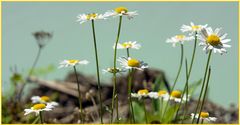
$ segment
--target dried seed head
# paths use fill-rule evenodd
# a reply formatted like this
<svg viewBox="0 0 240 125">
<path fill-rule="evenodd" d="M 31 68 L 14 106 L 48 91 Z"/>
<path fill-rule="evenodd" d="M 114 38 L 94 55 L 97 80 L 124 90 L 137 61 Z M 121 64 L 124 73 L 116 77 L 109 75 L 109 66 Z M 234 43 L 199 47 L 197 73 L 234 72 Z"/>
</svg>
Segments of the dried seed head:
<svg viewBox="0 0 240 125">
<path fill-rule="evenodd" d="M 53 36 L 53 33 L 51 33 L 43 31 L 36 31 L 38 32 L 34 32 L 33 35 L 37 41 L 38 44 L 40 48 L 44 47 L 49 41 Z"/>
</svg>

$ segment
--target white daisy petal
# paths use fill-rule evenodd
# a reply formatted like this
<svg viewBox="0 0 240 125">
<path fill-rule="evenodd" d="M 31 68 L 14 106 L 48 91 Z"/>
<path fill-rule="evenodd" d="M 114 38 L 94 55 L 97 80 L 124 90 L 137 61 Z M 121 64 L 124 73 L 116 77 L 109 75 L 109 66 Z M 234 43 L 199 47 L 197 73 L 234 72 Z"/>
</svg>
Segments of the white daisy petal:
<svg viewBox="0 0 240 125">
<path fill-rule="evenodd" d="M 44 111 L 51 111 L 54 107 L 52 105 L 48 104 L 47 105 L 45 104 L 39 103 L 34 105 L 29 109 L 24 109 L 24 113 L 25 111 L 24 115 L 27 115 L 31 113 L 35 113 L 36 116 L 39 115 L 39 112 Z"/>
<path fill-rule="evenodd" d="M 75 66 L 79 64 L 84 65 L 88 64 L 89 62 L 86 60 L 65 60 L 59 63 L 61 65 L 57 68 L 69 67 L 70 66 Z"/>
<path fill-rule="evenodd" d="M 88 14 L 81 14 L 77 16 L 77 22 L 79 22 L 81 24 L 88 21 L 95 20 L 100 20 L 107 19 L 107 15 L 103 14 L 92 13 Z"/>
<path fill-rule="evenodd" d="M 132 69 L 143 70 L 146 68 L 148 68 L 148 64 L 143 62 L 144 61 L 142 61 L 135 59 L 128 57 L 130 58 L 123 57 L 121 57 L 117 60 L 121 63 L 120 64 L 124 70 Z"/>
<path fill-rule="evenodd" d="M 134 49 L 140 49 L 141 48 L 141 44 L 137 43 L 137 41 L 132 41 L 134 42 L 130 41 L 127 41 L 129 42 L 118 43 L 117 45 L 117 49 L 131 49 L 129 48 Z M 115 49 L 115 45 L 114 43 L 113 49 Z"/>
<path fill-rule="evenodd" d="M 174 36 L 166 40 L 166 43 L 172 43 L 172 46 L 175 47 L 177 43 L 181 43 L 182 44 L 186 41 L 190 41 L 194 39 L 191 35 L 191 37 L 187 37 L 184 35 L 177 35 L 175 36 Z"/>
<path fill-rule="evenodd" d="M 183 32 L 189 32 L 189 35 L 191 35 L 196 32 L 199 33 L 202 29 L 207 27 L 207 24 L 203 25 L 196 25 L 192 22 L 190 22 L 190 26 L 186 25 L 182 25 L 181 29 L 179 29 Z"/>
<path fill-rule="evenodd" d="M 112 17 L 125 16 L 129 19 L 132 19 L 133 17 L 138 15 L 137 11 L 131 11 L 130 13 L 126 7 L 118 7 L 113 10 L 108 11 L 104 14 L 106 18 L 107 17 Z"/>
<path fill-rule="evenodd" d="M 206 28 L 205 28 L 201 30 L 199 39 L 201 42 L 201 44 L 198 44 L 204 47 L 203 50 L 207 53 L 211 50 L 213 50 L 214 53 L 220 53 L 222 56 L 222 54 L 227 52 L 225 48 L 230 48 L 231 46 L 231 45 L 225 44 L 231 41 L 230 39 L 225 39 L 227 35 L 226 33 L 222 35 L 220 35 L 220 32 L 221 28 L 218 28 L 214 30 L 210 27 Z M 203 44 L 204 42 L 205 44 L 205 45 Z"/>
<path fill-rule="evenodd" d="M 217 119 L 216 117 L 209 117 L 209 113 L 208 112 L 201 112 L 200 115 L 198 114 L 191 113 L 191 119 L 198 119 L 199 118 L 201 122 L 203 119 L 204 121 L 208 121 L 208 122 L 215 122 Z M 194 117 L 195 116 L 195 117 Z M 199 117 L 200 117 L 200 118 Z"/>
<path fill-rule="evenodd" d="M 133 98 L 137 98 L 140 99 L 144 97 L 148 97 L 149 91 L 146 89 L 141 89 L 143 90 L 138 90 L 138 92 L 136 93 L 131 93 L 131 95 Z"/>
</svg>

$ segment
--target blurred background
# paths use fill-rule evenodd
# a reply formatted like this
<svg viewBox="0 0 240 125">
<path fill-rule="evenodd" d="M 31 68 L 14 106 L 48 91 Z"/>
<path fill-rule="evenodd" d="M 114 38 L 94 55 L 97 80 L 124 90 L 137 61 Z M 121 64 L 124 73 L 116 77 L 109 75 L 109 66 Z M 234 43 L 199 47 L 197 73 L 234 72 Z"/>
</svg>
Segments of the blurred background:
<svg viewBox="0 0 240 125">
<path fill-rule="evenodd" d="M 141 59 L 148 63 L 150 67 L 157 68 L 163 70 L 167 78 L 172 83 L 175 79 L 180 57 L 180 47 L 173 48 L 171 44 L 165 43 L 166 39 L 177 34 L 181 34 L 180 27 L 184 24 L 189 25 L 191 21 L 197 24 L 207 24 L 213 28 L 223 27 L 223 32 L 228 33 L 228 37 L 232 40 L 230 43 L 231 47 L 226 55 L 214 54 L 211 61 L 212 75 L 210 82 L 209 97 L 212 101 L 222 106 L 227 107 L 232 103 L 238 106 L 238 17 L 238 2 L 141 2 L 2 2 L 2 91 L 3 95 L 7 95 L 12 86 L 9 83 L 9 78 L 11 74 L 10 67 L 16 66 L 20 72 L 28 72 L 38 50 L 38 47 L 32 33 L 41 30 L 53 32 L 53 39 L 45 48 L 36 67 L 45 67 L 49 66 L 58 67 L 60 61 L 67 59 L 86 59 L 90 61 L 89 66 L 79 66 L 78 70 L 84 74 L 95 75 L 95 61 L 91 25 L 89 22 L 80 25 L 76 20 L 77 15 L 83 13 L 90 13 L 92 12 L 101 13 L 119 6 L 125 6 L 131 11 L 136 11 L 140 14 L 130 21 L 124 17 L 120 39 L 120 42 L 129 41 L 137 41 L 142 44 L 141 50 L 132 50 L 131 55 L 136 58 Z M 96 30 L 100 62 L 100 70 L 112 66 L 113 51 L 112 47 L 117 33 L 118 19 L 111 19 L 107 20 L 96 21 L 95 26 Z M 202 50 L 202 47 L 197 47 L 196 58 L 193 68 L 190 82 L 196 81 L 203 77 L 207 56 Z M 40 77 L 49 80 L 63 80 L 66 74 L 72 70 L 71 68 L 65 69 L 56 69 L 52 72 Z M 191 43 L 185 43 L 185 53 L 189 60 L 191 58 L 193 42 Z M 176 87 L 182 90 L 185 79 L 184 68 L 182 68 L 182 73 Z M 110 82 L 111 75 L 101 74 L 102 81 Z M 125 51 L 118 50 L 118 56 L 126 55 Z"/>
</svg>

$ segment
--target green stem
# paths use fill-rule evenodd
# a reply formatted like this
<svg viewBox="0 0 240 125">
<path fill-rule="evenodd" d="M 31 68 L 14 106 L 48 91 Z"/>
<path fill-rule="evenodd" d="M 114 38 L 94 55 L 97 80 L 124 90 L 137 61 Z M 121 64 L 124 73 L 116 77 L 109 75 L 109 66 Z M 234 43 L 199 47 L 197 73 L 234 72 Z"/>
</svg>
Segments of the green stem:
<svg viewBox="0 0 240 125">
<path fill-rule="evenodd" d="M 181 55 L 179 67 L 176 78 L 175 79 L 173 86 L 170 92 L 172 92 L 174 89 L 180 74 L 182 66 L 183 61 L 184 49 L 183 44 L 181 44 Z M 163 117 L 162 117 L 163 119 L 165 115 L 170 101 L 170 96 L 169 96 L 166 106 L 163 113 Z"/>
<path fill-rule="evenodd" d="M 39 113 L 41 124 L 43 124 L 44 123 L 42 113 L 42 111 L 39 112 Z"/>
<path fill-rule="evenodd" d="M 184 88 L 183 92 L 181 96 L 181 102 L 180 100 L 179 106 L 176 112 L 176 114 L 174 120 L 176 121 L 180 108 L 182 105 L 184 94 L 186 90 L 188 87 L 187 81 L 184 86 Z"/>
<path fill-rule="evenodd" d="M 201 124 L 203 124 L 204 120 L 203 118 L 201 121 Z"/>
<path fill-rule="evenodd" d="M 183 116 L 182 123 L 183 125 L 183 121 L 185 120 L 185 118 L 187 111 L 188 107 L 187 109 L 188 101 L 187 102 L 188 98 L 188 82 L 189 78 L 188 69 L 187 59 L 185 60 L 186 74 L 186 90 L 184 90 L 183 93 L 181 101 L 182 102 L 185 92 L 186 91 L 186 99 L 184 111 Z M 180 104 L 181 106 L 181 103 Z"/>
<path fill-rule="evenodd" d="M 129 47 L 128 49 L 127 47 L 127 57 L 130 57 Z"/>
<path fill-rule="evenodd" d="M 116 85 L 117 81 L 116 76 L 116 72 L 114 72 L 113 75 L 114 81 L 113 90 L 112 101 L 111 116 L 111 124 L 113 121 L 113 113 L 115 101 L 115 94 L 116 96 L 116 107 L 117 119 L 117 123 L 119 119 L 118 110 L 118 99 L 117 95 L 118 97 L 116 90 Z M 116 40 L 114 50 L 114 71 L 116 71 L 116 67 L 117 53 L 117 43 L 118 45 L 121 30 L 122 18 L 122 16 L 120 16 L 119 21 L 118 31 Z"/>
<path fill-rule="evenodd" d="M 29 78 L 32 74 L 35 68 L 41 54 L 42 47 L 41 49 L 39 46 L 38 52 L 32 66 L 26 78 L 29 79 Z M 23 91 L 27 83 L 25 82 L 21 88 L 20 87 L 19 93 L 17 97 L 17 100 L 20 101 L 23 93 Z"/>
<path fill-rule="evenodd" d="M 99 99 L 100 107 L 99 111 L 101 122 L 102 125 L 103 123 L 103 119 L 102 116 L 103 118 L 102 114 L 103 116 L 102 112 L 103 111 L 102 108 L 103 110 L 102 105 L 101 88 L 100 81 L 99 68 L 98 57 L 97 48 L 96 37 L 95 33 L 94 20 L 92 20 L 92 29 L 94 41 L 95 56 L 96 62 L 97 73 L 97 77 L 98 91 Z"/>
<path fill-rule="evenodd" d="M 197 32 L 195 32 L 195 39 L 193 51 L 192 56 L 191 62 L 188 74 L 188 78 L 189 80 L 190 76 L 192 69 L 193 64 L 195 57 L 196 50 L 197 40 Z"/>
<path fill-rule="evenodd" d="M 163 112 L 163 98 L 161 96 L 160 101 L 160 110 L 159 108 L 160 112 L 160 120 L 162 118 Z"/>
<path fill-rule="evenodd" d="M 38 117 L 30 124 L 35 124 L 39 121 L 40 117 Z"/>
<path fill-rule="evenodd" d="M 135 119 L 134 114 L 132 102 L 131 91 L 132 83 L 132 79 L 134 72 L 133 68 L 131 72 L 131 70 L 129 70 L 129 75 L 128 79 L 129 77 L 128 86 L 128 90 L 129 88 L 128 93 L 129 99 L 129 103 L 130 107 L 129 105 L 129 112 L 131 109 L 132 115 L 131 113 L 131 117 L 133 121 L 133 123 L 135 123 Z M 129 48 L 125 49 L 127 50 L 127 57 L 130 57 L 130 53 Z"/>
<path fill-rule="evenodd" d="M 188 99 L 188 83 L 191 73 L 193 64 L 195 57 L 196 50 L 197 40 L 197 32 L 195 32 L 195 39 L 193 51 L 191 61 L 190 67 L 188 72 L 187 67 L 187 63 L 186 66 L 186 90 L 185 87 L 184 86 L 183 96 L 185 94 L 185 90 L 187 94 L 186 93 Z M 185 119 L 185 115 L 187 112 L 187 103 L 188 103 L 186 100 L 185 105 L 184 116 L 183 121 Z M 181 104 L 180 105 L 181 107 Z"/>
<path fill-rule="evenodd" d="M 148 123 L 147 114 L 146 108 L 145 99 L 142 100 L 144 111 L 145 115 L 145 119 L 146 125 Z"/>
<path fill-rule="evenodd" d="M 195 117 L 198 110 L 199 106 L 203 91 L 205 84 L 206 77 L 209 64 L 212 52 L 212 51 L 211 49 L 208 56 L 207 63 L 205 69 L 204 77 L 201 89 L 199 99 L 198 97 L 198 101 L 197 106 L 195 110 L 194 115 L 192 122 L 193 125 L 195 118 Z"/>
<path fill-rule="evenodd" d="M 191 73 L 193 64 L 195 57 L 196 50 L 197 40 L 197 32 L 195 32 L 195 38 L 193 51 L 192 56 L 190 67 L 188 72 L 188 69 L 186 72 L 186 81 L 187 85 L 186 88 L 187 92 L 186 90 L 187 95 L 186 93 L 187 97 L 188 100 L 188 82 L 190 78 Z M 188 107 L 187 109 L 187 103 L 188 103 L 186 100 L 185 105 L 184 116 L 183 121 L 185 118 L 185 116 L 187 112 Z M 185 91 L 185 89 L 183 93 L 184 95 Z M 187 69 L 187 65 L 186 63 L 186 67 Z"/>
<path fill-rule="evenodd" d="M 211 67 L 209 67 L 207 80 L 204 94 L 202 103 L 200 108 L 199 115 L 201 113 L 204 105 L 206 96 L 207 94 L 208 86 L 210 78 L 211 72 Z M 199 123 L 200 117 L 198 117 L 197 121 L 197 125 Z"/>
<path fill-rule="evenodd" d="M 128 100 L 129 108 L 129 112 L 131 112 L 130 116 L 132 121 L 133 121 L 134 124 L 135 122 L 134 113 L 133 109 L 132 100 L 131 93 L 132 81 L 132 77 L 134 73 L 133 74 L 134 70 L 129 70 L 128 83 Z"/>
<path fill-rule="evenodd" d="M 82 98 L 80 90 L 80 85 L 77 74 L 76 68 L 77 67 L 73 66 L 76 79 L 77 83 L 78 90 L 79 100 L 78 98 L 79 103 L 80 115 L 79 113 L 80 118 L 79 116 L 80 119 L 80 122 L 83 123 L 84 121 L 83 116 L 82 103 Z"/>
</svg>

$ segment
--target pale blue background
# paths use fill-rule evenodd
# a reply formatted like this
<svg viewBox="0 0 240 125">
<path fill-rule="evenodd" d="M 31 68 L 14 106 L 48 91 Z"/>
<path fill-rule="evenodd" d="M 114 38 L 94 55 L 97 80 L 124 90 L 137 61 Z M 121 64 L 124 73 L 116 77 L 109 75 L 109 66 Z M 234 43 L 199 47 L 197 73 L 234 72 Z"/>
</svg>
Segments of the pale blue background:
<svg viewBox="0 0 240 125">
<path fill-rule="evenodd" d="M 2 2 L 2 74 L 3 94 L 9 90 L 9 76 L 10 74 L 9 67 L 17 65 L 19 70 L 27 71 L 31 65 L 37 51 L 37 46 L 31 33 L 38 30 L 53 31 L 54 37 L 51 42 L 44 50 L 37 66 L 42 67 L 52 64 L 58 66 L 59 61 L 66 59 L 88 59 L 91 63 L 87 66 L 82 66 L 77 69 L 87 74 L 95 75 L 95 66 L 92 33 L 89 21 L 81 25 L 76 22 L 76 16 L 81 13 L 87 13 L 94 12 L 103 13 L 106 11 L 119 6 L 125 6 L 129 8 L 129 11 L 134 10 L 138 10 L 139 16 L 130 21 L 124 17 L 120 41 L 136 40 L 143 45 L 142 50 L 134 50 L 130 53 L 136 58 L 142 59 L 149 64 L 150 67 L 155 67 L 164 70 L 168 79 L 173 82 L 176 75 L 180 56 L 180 51 L 179 46 L 175 48 L 164 42 L 169 37 L 181 33 L 179 29 L 182 24 L 189 24 L 191 20 L 197 24 L 208 24 L 214 28 L 223 27 L 224 31 L 228 33 L 228 38 L 232 39 L 231 44 L 232 48 L 228 49 L 228 53 L 225 55 L 214 54 L 211 61 L 212 73 L 212 77 L 210 83 L 210 92 L 209 97 L 215 102 L 227 107 L 231 102 L 238 104 L 238 10 L 238 2 L 220 2 L 216 3 L 208 2 L 139 2 L 107 2 L 98 3 L 94 2 Z M 95 22 L 96 26 L 97 40 L 99 49 L 100 61 L 100 65 L 101 69 L 112 65 L 112 55 L 113 51 L 112 47 L 115 40 L 117 30 L 118 18 Z M 202 51 L 202 47 L 197 47 L 196 58 L 192 73 L 191 82 L 199 79 L 203 76 L 207 55 Z M 55 71 L 44 77 L 46 79 L 64 79 L 65 74 L 72 69 L 61 69 Z M 185 43 L 186 53 L 189 60 L 192 53 L 192 48 L 193 42 Z M 177 86 L 179 88 L 183 88 L 185 76 L 183 72 Z M 109 81 L 109 75 L 101 75 L 104 81 Z M 121 51 L 118 55 L 126 55 L 125 51 Z"/>
</svg>

